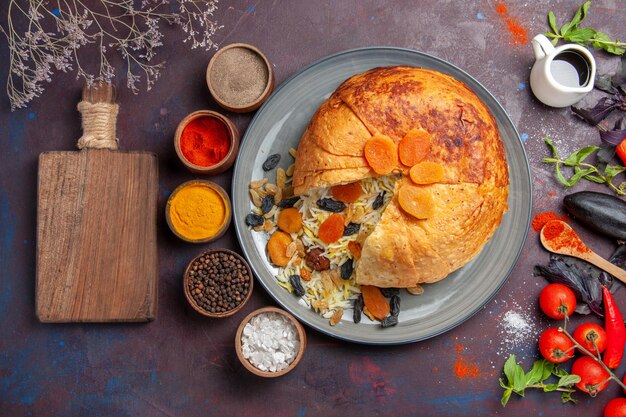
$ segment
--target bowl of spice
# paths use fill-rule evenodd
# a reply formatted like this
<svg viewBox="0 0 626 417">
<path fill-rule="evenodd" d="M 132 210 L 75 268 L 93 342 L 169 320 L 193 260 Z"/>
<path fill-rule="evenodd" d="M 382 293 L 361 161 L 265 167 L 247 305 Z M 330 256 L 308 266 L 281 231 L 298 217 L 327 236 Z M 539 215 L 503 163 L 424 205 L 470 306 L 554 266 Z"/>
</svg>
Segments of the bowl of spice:
<svg viewBox="0 0 626 417">
<path fill-rule="evenodd" d="M 249 299 L 253 289 L 253 275 L 247 262 L 237 253 L 227 249 L 215 249 L 203 253 L 194 258 L 187 267 L 184 274 L 184 294 L 191 307 L 199 313 L 207 317 L 218 318 L 231 316 L 240 310 Z"/>
<path fill-rule="evenodd" d="M 218 174 L 227 170 L 233 165 L 238 152 L 240 140 L 238 130 L 231 120 L 219 113 L 209 110 L 198 110 L 185 117 L 179 124 L 175 133 L 175 149 L 178 156 L 183 163 L 190 171 L 201 174 Z"/>
<path fill-rule="evenodd" d="M 241 113 L 252 111 L 260 107 L 273 91 L 274 87 L 274 74 L 271 64 L 262 52 L 254 46 L 241 43 L 234 43 L 226 46 L 217 51 L 211 59 L 207 67 L 206 78 L 209 91 L 217 103 L 222 107 L 230 111 Z"/>
<path fill-rule="evenodd" d="M 244 367 L 254 374 L 263 377 L 276 377 L 286 374 L 296 367 L 302 357 L 306 347 L 306 334 L 303 327 L 290 313 L 275 307 L 264 307 L 249 314 L 241 323 L 236 332 L 235 345 L 237 355 Z"/>
<path fill-rule="evenodd" d="M 219 185 L 207 180 L 190 180 L 177 187 L 169 197 L 166 206 L 166 221 L 172 232 L 182 240 L 192 243 L 205 243 L 213 241 L 222 236 L 230 225 L 232 214 L 231 204 L 227 194 Z"/>
</svg>

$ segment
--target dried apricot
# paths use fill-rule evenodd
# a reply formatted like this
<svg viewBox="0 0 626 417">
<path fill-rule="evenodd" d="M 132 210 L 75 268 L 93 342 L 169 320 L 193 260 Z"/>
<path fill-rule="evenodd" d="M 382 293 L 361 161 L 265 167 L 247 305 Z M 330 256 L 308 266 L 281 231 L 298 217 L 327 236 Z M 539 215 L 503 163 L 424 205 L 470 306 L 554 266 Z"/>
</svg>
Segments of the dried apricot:
<svg viewBox="0 0 626 417">
<path fill-rule="evenodd" d="M 402 209 L 409 214 L 418 219 L 426 219 L 430 217 L 434 214 L 434 202 L 429 189 L 425 187 L 413 185 L 406 183 L 401 186 L 398 192 L 398 201 Z"/>
<path fill-rule="evenodd" d="M 352 241 L 348 242 L 348 247 L 349 251 L 356 260 L 359 260 L 361 256 L 362 247 L 360 243 L 356 241 Z"/>
<path fill-rule="evenodd" d="M 344 217 L 340 214 L 336 213 L 329 216 L 320 226 L 318 232 L 318 236 L 324 243 L 328 244 L 332 243 L 336 241 L 343 236 L 344 228 Z"/>
<path fill-rule="evenodd" d="M 298 209 L 294 208 L 286 208 L 281 211 L 278 216 L 277 223 L 278 227 L 283 231 L 287 233 L 295 233 L 299 231 L 302 227 L 302 217 Z"/>
<path fill-rule="evenodd" d="M 412 181 L 416 184 L 428 184 L 440 182 L 443 178 L 444 172 L 443 166 L 437 163 L 433 162 L 426 161 L 414 165 L 410 170 L 409 174 Z"/>
<path fill-rule="evenodd" d="M 385 175 L 391 173 L 398 163 L 398 150 L 397 146 L 392 139 L 384 135 L 375 135 L 366 142 L 364 149 L 364 155 L 370 167 L 379 175 Z"/>
<path fill-rule="evenodd" d="M 383 320 L 390 312 L 390 306 L 387 300 L 383 295 L 379 288 L 371 285 L 363 285 L 360 287 L 365 306 L 371 315 L 378 320 Z"/>
<path fill-rule="evenodd" d="M 286 254 L 287 248 L 292 241 L 292 240 L 289 234 L 280 231 L 276 231 L 276 232 L 272 234 L 267 244 L 267 249 L 269 257 L 272 263 L 278 266 L 286 266 L 290 259 Z"/>
<path fill-rule="evenodd" d="M 399 158 L 402 163 L 407 166 L 412 166 L 422 161 L 427 156 L 430 149 L 430 142 L 431 138 L 429 133 L 423 129 L 412 129 L 407 132 L 398 145 Z"/>
<path fill-rule="evenodd" d="M 331 193 L 334 199 L 346 203 L 353 203 L 361 196 L 362 192 L 362 188 L 360 182 L 357 181 L 352 183 L 336 185 L 331 188 Z"/>
</svg>

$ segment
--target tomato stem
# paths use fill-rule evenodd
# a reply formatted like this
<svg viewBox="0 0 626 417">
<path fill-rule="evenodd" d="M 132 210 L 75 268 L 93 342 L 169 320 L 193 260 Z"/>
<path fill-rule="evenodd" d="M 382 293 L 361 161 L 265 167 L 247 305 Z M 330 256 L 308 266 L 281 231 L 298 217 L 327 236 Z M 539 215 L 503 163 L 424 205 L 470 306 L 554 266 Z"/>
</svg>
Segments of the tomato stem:
<svg viewBox="0 0 626 417">
<path fill-rule="evenodd" d="M 565 334 L 575 345 L 579 350 L 596 361 L 600 365 L 608 372 L 609 378 L 605 381 L 598 385 L 601 386 L 605 382 L 612 379 L 622 387 L 622 389 L 626 390 L 626 385 L 613 373 L 611 369 L 607 367 L 601 359 L 599 352 L 597 356 L 593 354 L 583 346 L 579 344 L 566 329 L 567 319 L 566 317 L 564 325 L 565 326 L 559 327 L 559 331 Z M 595 340 L 594 343 L 595 346 Z"/>
</svg>

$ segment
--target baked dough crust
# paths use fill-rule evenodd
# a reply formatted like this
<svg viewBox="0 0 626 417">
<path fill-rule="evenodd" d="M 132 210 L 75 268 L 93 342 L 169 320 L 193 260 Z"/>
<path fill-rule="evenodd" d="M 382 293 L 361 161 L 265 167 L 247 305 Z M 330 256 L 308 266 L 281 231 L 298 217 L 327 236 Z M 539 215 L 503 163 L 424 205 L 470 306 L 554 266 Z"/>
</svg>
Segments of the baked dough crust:
<svg viewBox="0 0 626 417">
<path fill-rule="evenodd" d="M 426 130 L 431 136 L 431 144 L 426 160 L 443 165 L 445 174 L 441 182 L 424 186 L 430 193 L 435 207 L 434 215 L 424 220 L 417 219 L 403 211 L 398 203 L 397 191 L 405 182 L 409 182 L 408 173 L 410 168 L 399 163 L 391 174 L 401 174 L 392 199 L 374 230 L 363 243 L 362 257 L 356 266 L 356 283 L 386 287 L 410 287 L 416 284 L 435 282 L 444 278 L 476 256 L 493 234 L 507 209 L 509 176 L 505 153 L 496 122 L 485 104 L 462 82 L 436 71 L 412 67 L 376 68 L 349 78 L 318 109 L 302 137 L 297 152 L 293 179 L 294 193 L 301 194 L 311 189 L 352 182 L 377 175 L 368 165 L 363 153 L 365 144 L 372 135 L 381 134 L 389 136 L 397 145 L 409 130 L 419 128 Z"/>
</svg>

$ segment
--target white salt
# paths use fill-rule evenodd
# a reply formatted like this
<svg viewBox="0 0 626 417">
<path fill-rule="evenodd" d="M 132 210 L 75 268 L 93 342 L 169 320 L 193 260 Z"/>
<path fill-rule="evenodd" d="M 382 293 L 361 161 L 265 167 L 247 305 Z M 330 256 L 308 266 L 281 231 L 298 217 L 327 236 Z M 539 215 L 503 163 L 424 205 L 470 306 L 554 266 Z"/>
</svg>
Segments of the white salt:
<svg viewBox="0 0 626 417">
<path fill-rule="evenodd" d="M 521 348 L 537 342 L 537 333 L 535 324 L 532 318 L 531 312 L 527 309 L 522 309 L 517 303 L 513 302 L 513 308 L 505 312 L 498 325 L 502 338 L 500 342 L 501 346 L 498 353 L 507 355 L 511 353 L 514 348 Z"/>
<path fill-rule="evenodd" d="M 241 340 L 243 356 L 254 366 L 263 371 L 277 372 L 284 369 L 293 362 L 299 349 L 299 341 L 297 331 L 293 323 L 281 314 L 270 312 L 260 314 L 253 317 L 244 327 Z"/>
</svg>

